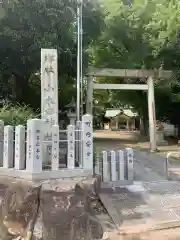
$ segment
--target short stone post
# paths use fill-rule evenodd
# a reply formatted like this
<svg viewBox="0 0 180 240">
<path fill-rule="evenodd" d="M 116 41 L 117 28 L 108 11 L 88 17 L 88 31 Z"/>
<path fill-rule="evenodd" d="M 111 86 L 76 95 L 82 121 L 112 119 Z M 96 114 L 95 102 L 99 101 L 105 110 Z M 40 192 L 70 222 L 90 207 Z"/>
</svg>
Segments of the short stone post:
<svg viewBox="0 0 180 240">
<path fill-rule="evenodd" d="M 125 161 L 124 156 L 124 152 L 121 150 L 120 150 L 116 153 L 118 154 L 119 168 L 119 180 L 124 180 L 125 178 L 125 167 L 124 169 L 125 163 L 124 165 Z"/>
<path fill-rule="evenodd" d="M 103 181 L 106 182 L 110 180 L 109 178 L 108 165 L 108 155 L 107 151 L 102 151 L 102 167 L 103 171 L 102 169 L 103 177 Z"/>
<path fill-rule="evenodd" d="M 70 169 L 74 169 L 75 167 L 75 126 L 73 125 L 68 125 L 67 130 L 68 146 L 68 151 L 67 164 L 67 168 Z"/>
<path fill-rule="evenodd" d="M 127 160 L 127 168 L 128 176 L 128 180 L 133 180 L 134 178 L 134 163 L 133 165 L 134 157 L 134 153 L 132 148 L 126 148 Z"/>
<path fill-rule="evenodd" d="M 111 163 L 110 161 L 111 165 L 111 181 L 116 181 L 116 152 L 114 151 L 112 151 L 110 152 L 111 156 Z"/>
<path fill-rule="evenodd" d="M 92 120 L 92 116 L 88 114 L 82 116 L 82 123 L 83 141 L 83 168 L 86 170 L 90 170 L 93 174 L 93 131 Z"/>
<path fill-rule="evenodd" d="M 1 119 L 0 121 L 0 165 L 2 168 L 3 164 L 3 155 L 4 141 L 4 123 Z"/>
<path fill-rule="evenodd" d="M 19 125 L 15 127 L 15 169 L 20 170 L 25 169 L 25 127 L 21 125 Z"/>
<path fill-rule="evenodd" d="M 26 165 L 26 170 L 31 173 L 38 173 L 42 172 L 42 155 L 43 157 L 42 151 L 43 153 L 43 147 L 42 143 L 44 135 L 43 127 L 43 123 L 42 120 L 38 119 L 32 119 L 27 121 L 27 142 Z"/>
<path fill-rule="evenodd" d="M 43 164 L 46 166 L 50 164 L 52 157 L 52 127 L 46 123 L 44 121 L 43 125 L 44 123 L 44 131 L 43 146 Z"/>
<path fill-rule="evenodd" d="M 52 128 L 52 170 L 59 170 L 59 126 L 57 125 L 53 125 Z"/>
<path fill-rule="evenodd" d="M 13 130 L 14 131 L 13 127 L 8 125 L 4 127 L 4 143 L 3 160 L 3 167 L 7 169 L 9 168 L 13 168 L 14 167 L 13 164 L 13 138 L 14 134 Z"/>
<path fill-rule="evenodd" d="M 94 174 L 101 174 L 101 168 L 100 170 L 101 165 L 100 160 L 101 160 L 99 155 L 96 155 L 98 154 L 94 152 L 93 155 L 93 162 Z"/>
<path fill-rule="evenodd" d="M 77 163 L 78 161 L 79 166 L 82 167 L 82 123 L 81 121 L 77 121 L 76 124 L 76 130 L 75 139 L 77 140 L 75 145 L 76 147 L 75 151 L 76 155 L 76 158 L 75 156 Z"/>
</svg>

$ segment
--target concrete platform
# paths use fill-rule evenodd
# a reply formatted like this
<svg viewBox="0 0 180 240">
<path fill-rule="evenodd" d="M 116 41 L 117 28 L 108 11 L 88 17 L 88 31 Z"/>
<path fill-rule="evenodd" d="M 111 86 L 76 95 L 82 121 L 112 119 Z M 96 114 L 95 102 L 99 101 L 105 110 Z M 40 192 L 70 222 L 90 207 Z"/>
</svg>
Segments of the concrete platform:
<svg viewBox="0 0 180 240">
<path fill-rule="evenodd" d="M 132 185 L 123 187 L 102 189 L 100 196 L 101 200 L 106 208 L 108 212 L 116 226 L 119 233 L 119 236 L 125 234 L 139 234 L 146 233 L 150 231 L 158 231 L 173 228 L 179 228 L 179 237 L 180 235 L 180 184 L 175 181 L 171 181 L 162 180 L 164 181 L 150 182 L 136 182 Z"/>
</svg>

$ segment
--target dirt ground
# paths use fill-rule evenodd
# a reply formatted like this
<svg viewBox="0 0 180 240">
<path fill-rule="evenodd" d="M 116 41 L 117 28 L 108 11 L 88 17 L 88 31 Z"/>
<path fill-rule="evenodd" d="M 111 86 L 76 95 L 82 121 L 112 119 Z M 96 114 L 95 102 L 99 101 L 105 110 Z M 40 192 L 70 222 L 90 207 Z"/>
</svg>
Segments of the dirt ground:
<svg viewBox="0 0 180 240">
<path fill-rule="evenodd" d="M 98 131 L 94 133 L 94 146 L 95 152 L 99 153 L 100 152 L 104 150 L 118 150 L 123 149 L 129 147 L 136 149 L 140 149 L 143 151 L 149 151 L 150 149 L 150 144 L 147 138 L 140 138 L 138 139 L 134 138 L 133 140 L 132 134 L 124 132 L 120 133 L 121 132 L 107 131 Z M 168 141 L 168 145 L 164 146 L 158 146 L 158 150 L 157 154 L 161 156 L 166 157 L 166 156 L 168 152 L 179 152 L 179 154 L 174 154 L 173 157 L 175 159 L 179 159 L 180 161 L 180 144 L 178 144 L 178 140 L 176 139 L 165 139 Z"/>
</svg>

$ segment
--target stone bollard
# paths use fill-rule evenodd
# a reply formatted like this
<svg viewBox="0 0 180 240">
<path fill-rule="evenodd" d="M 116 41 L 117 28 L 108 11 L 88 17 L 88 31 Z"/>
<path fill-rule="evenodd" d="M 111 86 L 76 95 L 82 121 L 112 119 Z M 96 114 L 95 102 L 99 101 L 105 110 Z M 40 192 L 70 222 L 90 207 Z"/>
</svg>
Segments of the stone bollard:
<svg viewBox="0 0 180 240">
<path fill-rule="evenodd" d="M 34 173 L 38 173 L 42 172 L 42 161 L 43 153 L 42 155 L 43 149 L 43 144 L 42 146 L 43 137 L 43 124 L 42 120 L 38 119 L 32 119 L 27 121 L 27 139 L 26 164 L 26 168 L 27 172 Z"/>
<path fill-rule="evenodd" d="M 4 127 L 4 143 L 3 160 L 3 167 L 7 169 L 9 168 L 13 168 L 14 167 L 13 160 L 13 138 L 14 134 L 13 130 L 14 131 L 13 127 L 8 125 Z"/>
<path fill-rule="evenodd" d="M 3 150 L 4 146 L 4 123 L 1 119 L 0 121 L 0 165 L 2 168 L 3 164 L 3 152 L 4 148 Z"/>
<path fill-rule="evenodd" d="M 93 135 L 92 120 L 92 116 L 88 114 L 82 116 L 82 124 L 83 142 L 83 168 L 86 170 L 92 170 L 92 174 L 93 172 Z"/>
<path fill-rule="evenodd" d="M 25 169 L 25 127 L 21 125 L 19 125 L 15 127 L 15 169 L 20 170 Z"/>
</svg>

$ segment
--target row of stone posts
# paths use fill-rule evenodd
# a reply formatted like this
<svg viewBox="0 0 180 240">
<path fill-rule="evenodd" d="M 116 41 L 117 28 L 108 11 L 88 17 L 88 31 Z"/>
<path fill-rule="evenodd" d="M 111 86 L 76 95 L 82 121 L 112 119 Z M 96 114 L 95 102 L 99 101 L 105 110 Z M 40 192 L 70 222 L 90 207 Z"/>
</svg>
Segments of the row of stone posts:
<svg viewBox="0 0 180 240">
<path fill-rule="evenodd" d="M 27 121 L 27 131 L 25 126 L 19 125 L 15 127 L 15 138 L 14 135 L 14 126 L 8 126 L 2 127 L 4 122 L 1 122 L 1 136 L 0 146 L 2 155 L 1 157 L 3 160 L 1 164 L 3 168 L 8 169 L 25 170 L 31 173 L 38 173 L 42 172 L 43 168 L 43 158 L 44 124 L 43 120 L 39 119 L 32 119 Z M 81 143 L 82 149 L 82 157 L 83 161 L 81 165 L 82 169 L 91 170 L 93 171 L 93 143 L 92 120 L 92 116 L 87 114 L 82 117 L 82 121 L 81 126 L 82 128 L 80 132 L 82 141 Z M 76 143 L 75 134 L 76 129 L 74 125 L 69 125 L 67 128 L 67 143 L 68 147 L 67 160 L 67 169 L 75 169 L 75 141 Z M 51 143 L 52 147 L 51 166 L 51 170 L 59 170 L 59 130 L 60 130 L 58 125 L 52 125 L 52 139 Z"/>
<path fill-rule="evenodd" d="M 99 160 L 96 162 L 95 167 L 95 172 L 96 174 L 100 174 L 102 176 L 102 180 L 103 182 L 107 182 L 111 181 L 113 182 L 118 181 L 122 181 L 126 180 L 133 181 L 134 179 L 134 152 L 132 148 L 127 148 L 123 150 L 113 151 L 103 151 L 101 152 Z"/>
</svg>

